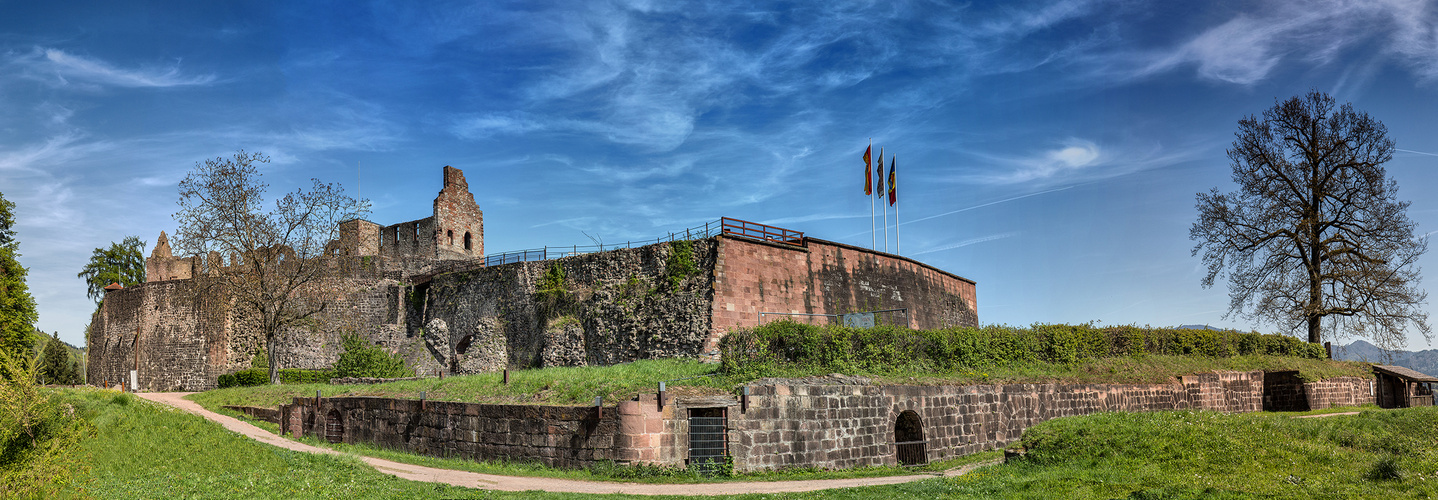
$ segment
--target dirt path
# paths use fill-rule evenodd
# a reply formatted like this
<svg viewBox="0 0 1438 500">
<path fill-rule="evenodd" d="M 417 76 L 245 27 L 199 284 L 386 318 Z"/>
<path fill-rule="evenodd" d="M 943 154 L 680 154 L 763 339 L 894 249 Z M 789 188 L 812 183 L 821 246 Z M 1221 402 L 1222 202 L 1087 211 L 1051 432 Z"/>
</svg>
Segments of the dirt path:
<svg viewBox="0 0 1438 500">
<path fill-rule="evenodd" d="M 646 484 L 572 480 L 538 477 L 506 476 L 433 468 L 350 454 L 292 441 L 235 418 L 208 411 L 195 402 L 182 398 L 190 393 L 138 393 L 139 397 L 175 407 L 217 422 L 227 429 L 267 444 L 291 450 L 310 453 L 353 456 L 382 472 L 409 480 L 440 483 L 464 487 L 505 491 L 524 491 L 539 490 L 553 492 L 606 494 L 617 493 L 640 495 L 727 495 L 755 493 L 801 492 L 828 489 L 897 484 L 945 476 L 961 475 L 988 463 L 975 464 L 937 474 L 931 474 L 845 479 L 759 482 L 739 482 L 692 484 Z"/>
</svg>

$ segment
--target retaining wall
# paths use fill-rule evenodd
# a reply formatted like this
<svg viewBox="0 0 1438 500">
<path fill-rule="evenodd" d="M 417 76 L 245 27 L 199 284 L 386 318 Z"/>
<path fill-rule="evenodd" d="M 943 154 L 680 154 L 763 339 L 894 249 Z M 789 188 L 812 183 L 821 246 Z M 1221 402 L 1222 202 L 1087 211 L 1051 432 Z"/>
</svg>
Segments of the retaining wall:
<svg viewBox="0 0 1438 500">
<path fill-rule="evenodd" d="M 936 461 L 1001 447 L 1020 438 L 1026 428 L 1054 418 L 1114 411 L 1208 410 L 1228 412 L 1254 412 L 1265 407 L 1263 371 L 1186 375 L 1180 383 L 1161 385 L 1123 384 L 1024 384 L 957 386 L 871 386 L 859 378 L 763 380 L 750 384 L 747 404 L 731 396 L 668 399 L 662 407 L 653 393 L 600 410 L 596 407 L 491 405 L 368 398 L 326 398 L 321 400 L 299 399 L 281 408 L 282 433 L 325 435 L 325 419 L 333 412 L 342 422 L 344 442 L 367 442 L 421 454 L 540 462 L 554 466 L 584 466 L 599 460 L 684 466 L 688 461 L 689 418 L 692 412 L 726 417 L 726 452 L 737 470 L 746 471 L 792 467 L 847 468 L 870 465 L 897 465 L 895 426 L 900 414 L 912 410 L 920 419 L 927 460 Z M 1310 390 L 1328 404 L 1354 405 L 1373 402 L 1368 379 L 1346 377 L 1311 383 Z"/>
</svg>

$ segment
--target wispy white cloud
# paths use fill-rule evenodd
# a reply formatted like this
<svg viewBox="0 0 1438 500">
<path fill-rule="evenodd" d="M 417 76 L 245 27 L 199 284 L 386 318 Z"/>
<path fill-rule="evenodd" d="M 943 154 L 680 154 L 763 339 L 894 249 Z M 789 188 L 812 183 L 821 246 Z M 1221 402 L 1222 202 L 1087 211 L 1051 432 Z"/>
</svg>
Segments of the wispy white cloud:
<svg viewBox="0 0 1438 500">
<path fill-rule="evenodd" d="M 960 248 L 976 244 L 1018 236 L 1021 232 L 1007 232 L 988 235 L 980 237 L 968 239 L 952 244 L 911 253 L 907 255 L 914 256 L 928 254 Z"/>
<path fill-rule="evenodd" d="M 1019 156 L 973 153 L 989 164 L 981 173 L 961 175 L 960 179 L 964 182 L 993 185 L 1011 185 L 1022 184 L 1051 185 L 1055 183 L 1083 182 L 1114 177 L 1138 171 L 1164 167 L 1192 160 L 1211 148 L 1207 144 L 1169 149 L 1157 144 L 1152 145 L 1118 144 L 1106 147 L 1085 139 L 1067 137 L 1056 146 Z"/>
<path fill-rule="evenodd" d="M 60 49 L 37 47 L 29 52 L 10 57 L 8 65 L 15 67 L 21 75 L 58 87 L 73 86 L 122 87 L 131 88 L 156 88 L 205 85 L 216 82 L 217 78 L 213 74 L 187 75 L 181 72 L 178 63 L 167 67 L 132 69 L 121 68 L 101 60 L 73 54 Z"/>
</svg>

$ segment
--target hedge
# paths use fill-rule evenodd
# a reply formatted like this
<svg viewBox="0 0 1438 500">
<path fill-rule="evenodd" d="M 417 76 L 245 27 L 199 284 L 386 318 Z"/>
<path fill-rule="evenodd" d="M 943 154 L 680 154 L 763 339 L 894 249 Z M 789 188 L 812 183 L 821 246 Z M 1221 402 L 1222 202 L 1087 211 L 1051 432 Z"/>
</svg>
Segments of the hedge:
<svg viewBox="0 0 1438 500">
<path fill-rule="evenodd" d="M 219 388 L 256 386 L 269 384 L 268 370 L 264 368 L 252 368 L 218 376 L 217 384 Z M 335 376 L 333 369 L 279 369 L 278 374 L 282 384 L 303 384 L 326 383 Z"/>
<path fill-rule="evenodd" d="M 725 335 L 720 344 L 723 370 L 727 373 L 746 373 L 782 365 L 815 367 L 837 371 L 950 370 L 1006 365 L 1027 362 L 1069 363 L 1100 358 L 1153 354 L 1222 357 L 1257 354 L 1321 359 L 1327 356 L 1322 346 L 1284 335 L 1205 330 L 1142 327 L 1040 324 L 1027 328 L 1000 326 L 920 330 L 889 326 L 854 328 L 834 325 L 820 326 L 781 321 L 754 328 L 737 330 Z"/>
</svg>

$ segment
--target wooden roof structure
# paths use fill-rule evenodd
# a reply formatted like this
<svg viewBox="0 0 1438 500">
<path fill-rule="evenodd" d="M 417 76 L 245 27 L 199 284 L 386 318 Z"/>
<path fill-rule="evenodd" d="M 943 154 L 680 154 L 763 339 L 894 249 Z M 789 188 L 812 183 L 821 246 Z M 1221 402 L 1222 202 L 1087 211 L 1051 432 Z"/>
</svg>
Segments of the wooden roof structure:
<svg viewBox="0 0 1438 500">
<path fill-rule="evenodd" d="M 1373 365 L 1372 369 L 1376 372 L 1382 373 L 1404 379 L 1411 382 L 1434 383 L 1438 383 L 1438 377 L 1427 375 L 1405 367 L 1389 365 Z"/>
</svg>

